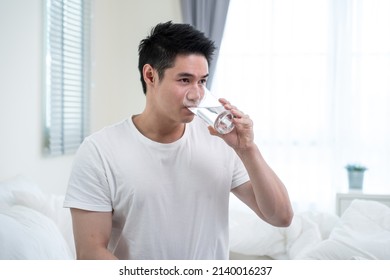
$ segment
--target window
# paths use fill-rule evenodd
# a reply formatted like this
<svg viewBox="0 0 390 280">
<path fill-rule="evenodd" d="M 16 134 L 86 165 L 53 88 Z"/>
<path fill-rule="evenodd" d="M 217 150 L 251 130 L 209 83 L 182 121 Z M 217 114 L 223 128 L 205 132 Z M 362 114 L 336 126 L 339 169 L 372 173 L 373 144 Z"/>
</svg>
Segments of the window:
<svg viewBox="0 0 390 280">
<path fill-rule="evenodd" d="M 90 19 L 90 0 L 46 0 L 46 18 L 45 43 L 46 50 L 45 79 L 46 90 L 45 103 L 46 112 L 45 117 L 45 138 L 44 149 L 46 154 L 55 155 L 74 153 L 88 132 L 89 122 L 89 108 L 88 104 L 90 67 L 89 49 Z"/>
<path fill-rule="evenodd" d="M 390 164 L 390 40 L 390 0 L 262 0 L 251 0 L 245 1 L 231 0 L 212 90 L 216 94 L 227 98 L 252 117 L 255 125 L 255 140 L 266 159 L 279 175 L 287 187 L 296 210 L 318 209 L 327 210 L 334 207 L 336 192 L 348 190 L 347 174 L 345 168 L 348 163 L 358 162 L 368 167 L 364 180 L 364 190 L 374 193 L 389 192 L 390 175 L 386 170 Z"/>
</svg>

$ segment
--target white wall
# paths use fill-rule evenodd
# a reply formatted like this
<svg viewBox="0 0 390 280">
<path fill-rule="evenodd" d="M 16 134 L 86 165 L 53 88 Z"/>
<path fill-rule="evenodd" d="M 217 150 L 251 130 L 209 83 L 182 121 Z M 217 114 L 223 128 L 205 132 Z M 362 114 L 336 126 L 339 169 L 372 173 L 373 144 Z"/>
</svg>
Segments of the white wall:
<svg viewBox="0 0 390 280">
<path fill-rule="evenodd" d="M 96 0 L 95 5 L 93 37 L 94 56 L 93 71 L 94 82 L 92 100 L 92 115 L 91 126 L 92 130 L 96 130 L 103 126 L 127 117 L 129 113 L 140 112 L 143 108 L 144 98 L 138 72 L 138 44 L 149 32 L 156 23 L 170 20 L 175 21 L 181 21 L 180 0 L 149 1 L 135 0 Z"/>
<path fill-rule="evenodd" d="M 42 157 L 43 91 L 44 87 L 43 80 L 43 0 L 0 0 L 0 181 L 19 175 L 26 176 L 46 190 L 55 193 L 64 193 L 73 159 L 73 155 L 50 158 Z M 95 131 L 107 125 L 139 112 L 143 109 L 144 99 L 137 70 L 137 49 L 139 41 L 145 36 L 153 25 L 161 21 L 172 20 L 177 22 L 181 21 L 179 0 L 150 1 L 134 0 L 95 0 L 94 4 L 93 35 L 92 39 L 93 55 L 93 88 L 91 94 L 91 132 Z"/>
</svg>

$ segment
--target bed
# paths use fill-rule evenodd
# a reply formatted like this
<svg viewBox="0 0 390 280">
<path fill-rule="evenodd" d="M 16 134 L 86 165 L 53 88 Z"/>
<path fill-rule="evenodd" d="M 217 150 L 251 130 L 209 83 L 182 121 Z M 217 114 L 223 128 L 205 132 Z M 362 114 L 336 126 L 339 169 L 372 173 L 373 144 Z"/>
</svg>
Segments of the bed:
<svg viewBox="0 0 390 280">
<path fill-rule="evenodd" d="M 260 259 L 275 259 L 330 260 L 379 259 L 390 260 L 390 207 L 376 201 L 355 199 L 343 213 L 340 217 L 334 214 L 311 211 L 296 213 L 291 225 L 287 228 L 276 228 L 264 222 L 258 218 L 239 201 L 232 196 L 230 204 L 230 242 L 231 258 Z"/>
<path fill-rule="evenodd" d="M 290 228 L 276 228 L 262 221 L 237 199 L 233 195 L 230 204 L 230 243 L 231 259 L 361 259 L 390 259 L 390 208 L 376 201 L 354 200 L 341 217 L 328 213 L 313 212 L 296 213 Z M 6 260 L 21 259 L 25 260 L 30 259 L 42 260 L 57 259 L 61 260 L 75 259 L 75 251 L 70 212 L 62 206 L 64 196 L 44 193 L 38 185 L 23 177 L 17 177 L 0 183 L 0 259 Z"/>
</svg>

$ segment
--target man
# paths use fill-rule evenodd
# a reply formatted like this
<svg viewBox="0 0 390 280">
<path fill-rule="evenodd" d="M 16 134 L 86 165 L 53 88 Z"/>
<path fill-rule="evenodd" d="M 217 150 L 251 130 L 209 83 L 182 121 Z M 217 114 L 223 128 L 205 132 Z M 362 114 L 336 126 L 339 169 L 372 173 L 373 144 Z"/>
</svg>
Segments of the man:
<svg viewBox="0 0 390 280">
<path fill-rule="evenodd" d="M 291 222 L 293 213 L 287 192 L 283 184 L 267 164 L 253 140 L 252 120 L 224 99 L 219 99 L 222 104 L 233 113 L 235 128 L 230 134 L 221 135 L 193 115 L 183 104 L 184 95 L 190 89 L 199 89 L 206 85 L 209 64 L 215 48 L 214 43 L 190 25 L 168 22 L 157 25 L 146 39 L 142 40 L 139 49 L 139 68 L 144 92 L 146 96 L 146 104 L 143 112 L 112 126 L 106 128 L 86 138 L 76 156 L 64 205 L 71 209 L 77 254 L 78 259 L 228 259 L 228 216 L 230 191 L 243 201 L 262 219 L 275 226 L 288 226 Z"/>
</svg>

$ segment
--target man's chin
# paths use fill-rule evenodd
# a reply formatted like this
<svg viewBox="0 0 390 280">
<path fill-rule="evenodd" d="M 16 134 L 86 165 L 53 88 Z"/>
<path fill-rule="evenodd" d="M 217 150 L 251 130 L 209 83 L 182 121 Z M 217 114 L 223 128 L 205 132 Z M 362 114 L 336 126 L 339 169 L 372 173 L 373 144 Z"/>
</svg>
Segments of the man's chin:
<svg viewBox="0 0 390 280">
<path fill-rule="evenodd" d="M 183 123 L 189 123 L 193 121 L 195 117 L 195 115 L 193 114 L 188 116 L 187 116 L 183 119 Z"/>
</svg>

